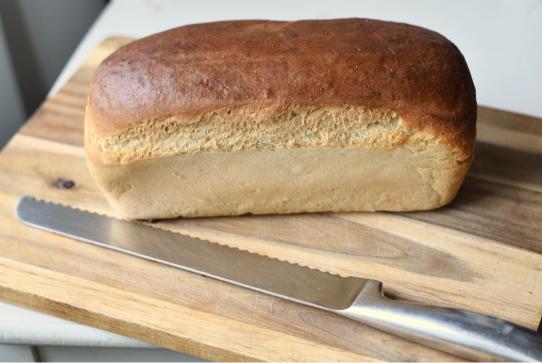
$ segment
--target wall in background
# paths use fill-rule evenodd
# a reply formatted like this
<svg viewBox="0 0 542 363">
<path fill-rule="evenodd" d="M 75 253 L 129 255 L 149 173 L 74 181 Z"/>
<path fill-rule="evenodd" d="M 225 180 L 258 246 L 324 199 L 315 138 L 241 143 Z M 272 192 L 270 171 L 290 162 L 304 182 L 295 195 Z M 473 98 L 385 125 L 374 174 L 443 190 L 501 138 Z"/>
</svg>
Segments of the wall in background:
<svg viewBox="0 0 542 363">
<path fill-rule="evenodd" d="M 18 0 L 20 10 L 21 20 L 25 26 L 35 55 L 36 63 L 42 82 L 48 90 L 62 69 L 65 63 L 79 42 L 100 12 L 105 4 L 104 0 L 49 0 L 45 1 L 33 0 Z"/>
<path fill-rule="evenodd" d="M 2 116 L 0 120 L 0 148 L 6 142 L 22 123 L 41 103 L 68 59 L 82 38 L 106 4 L 106 0 L 49 0 L 45 1 L 35 0 L 1 0 L 0 5 L 0 54 L 0 111 Z"/>
<path fill-rule="evenodd" d="M 0 20 L 0 110 L 1 114 L 0 121 L 0 147 L 5 144 L 11 135 L 12 131 L 17 129 L 24 118 L 23 106 L 19 96 L 19 92 L 7 46 L 1 19 Z"/>
</svg>

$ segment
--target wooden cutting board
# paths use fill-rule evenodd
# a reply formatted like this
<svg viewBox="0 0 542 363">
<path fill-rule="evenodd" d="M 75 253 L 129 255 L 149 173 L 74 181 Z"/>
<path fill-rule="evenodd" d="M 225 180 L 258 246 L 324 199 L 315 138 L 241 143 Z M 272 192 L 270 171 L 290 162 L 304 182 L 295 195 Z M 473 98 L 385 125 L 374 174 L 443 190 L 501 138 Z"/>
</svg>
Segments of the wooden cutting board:
<svg viewBox="0 0 542 363">
<path fill-rule="evenodd" d="M 24 193 L 106 214 L 112 213 L 86 170 L 83 149 L 83 116 L 88 81 L 95 67 L 106 55 L 129 40 L 124 38 L 110 38 L 101 45 L 67 84 L 54 96 L 46 101 L 0 154 L 0 299 L 211 360 L 333 361 L 338 360 L 454 360 L 458 358 L 417 345 L 334 315 L 232 286 L 200 276 L 77 242 L 23 226 L 15 218 L 14 211 L 18 198 Z M 387 293 L 398 298 L 471 310 L 497 316 L 536 330 L 542 313 L 542 120 L 516 114 L 479 107 L 477 158 L 460 193 L 452 205 L 435 211 L 411 213 L 364 213 L 234 217 L 178 220 L 161 223 L 162 227 L 340 274 L 367 277 L 383 281 Z"/>
</svg>

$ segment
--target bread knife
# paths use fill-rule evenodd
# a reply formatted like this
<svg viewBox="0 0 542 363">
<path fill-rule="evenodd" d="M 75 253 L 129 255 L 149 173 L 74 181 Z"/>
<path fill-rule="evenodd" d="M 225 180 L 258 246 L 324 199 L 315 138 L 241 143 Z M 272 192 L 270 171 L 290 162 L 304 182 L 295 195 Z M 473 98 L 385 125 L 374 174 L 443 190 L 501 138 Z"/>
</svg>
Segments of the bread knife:
<svg viewBox="0 0 542 363">
<path fill-rule="evenodd" d="M 143 223 L 124 221 L 24 196 L 19 201 L 15 211 L 18 219 L 25 224 L 77 240 L 203 275 L 277 297 L 344 316 L 381 330 L 430 347 L 474 360 L 542 361 L 542 336 L 533 331 L 506 321 L 473 312 L 419 304 L 389 299 L 384 296 L 381 282 L 354 277 L 344 277 L 259 255 L 181 234 L 163 230 Z"/>
</svg>

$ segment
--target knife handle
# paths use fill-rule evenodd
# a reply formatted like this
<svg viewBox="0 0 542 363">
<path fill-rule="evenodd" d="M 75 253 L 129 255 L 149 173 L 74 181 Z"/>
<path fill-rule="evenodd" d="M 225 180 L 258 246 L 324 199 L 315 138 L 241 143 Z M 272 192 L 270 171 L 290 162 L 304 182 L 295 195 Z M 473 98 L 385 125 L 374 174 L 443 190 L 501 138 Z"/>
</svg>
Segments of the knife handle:
<svg viewBox="0 0 542 363">
<path fill-rule="evenodd" d="M 542 336 L 533 331 L 500 319 L 481 314 L 449 308 L 445 308 L 398 301 L 386 298 L 383 294 L 381 282 L 369 280 L 356 299 L 352 306 L 344 310 L 334 312 L 354 320 L 362 322 L 373 327 L 438 350 L 444 351 L 470 359 L 486 361 L 493 360 L 516 361 L 542 361 Z"/>
</svg>

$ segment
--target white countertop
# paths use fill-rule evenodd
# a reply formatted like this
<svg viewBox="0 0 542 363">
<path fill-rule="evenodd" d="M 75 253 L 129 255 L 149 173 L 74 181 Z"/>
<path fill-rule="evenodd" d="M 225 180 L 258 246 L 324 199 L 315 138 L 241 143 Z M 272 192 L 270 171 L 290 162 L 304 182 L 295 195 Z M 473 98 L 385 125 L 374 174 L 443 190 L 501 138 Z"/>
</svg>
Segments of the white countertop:
<svg viewBox="0 0 542 363">
<path fill-rule="evenodd" d="M 266 19 L 334 18 L 343 17 L 364 17 L 405 22 L 426 27 L 438 31 L 453 41 L 464 54 L 471 71 L 476 86 L 479 103 L 498 108 L 542 117 L 542 0 L 464 0 L 446 1 L 424 0 L 352 0 L 306 1 L 284 0 L 263 1 L 245 0 L 211 1 L 139 0 L 114 0 L 107 7 L 84 38 L 49 93 L 55 93 L 75 71 L 90 52 L 105 38 L 112 35 L 139 37 L 179 25 L 216 20 L 253 18 Z M 144 343 L 92 328 L 6 304 L 0 303 L 0 343 L 20 343 L 38 345 L 76 345 L 138 347 L 151 347 Z"/>
<path fill-rule="evenodd" d="M 8 344 L 43 345 L 82 346 L 116 347 L 137 348 L 143 348 L 154 347 L 146 343 L 135 340 L 119 335 L 51 316 L 1 302 L 0 303 L 0 343 Z"/>
</svg>

